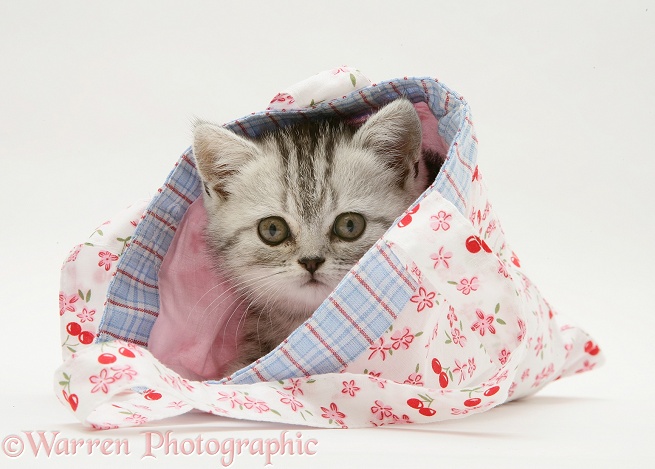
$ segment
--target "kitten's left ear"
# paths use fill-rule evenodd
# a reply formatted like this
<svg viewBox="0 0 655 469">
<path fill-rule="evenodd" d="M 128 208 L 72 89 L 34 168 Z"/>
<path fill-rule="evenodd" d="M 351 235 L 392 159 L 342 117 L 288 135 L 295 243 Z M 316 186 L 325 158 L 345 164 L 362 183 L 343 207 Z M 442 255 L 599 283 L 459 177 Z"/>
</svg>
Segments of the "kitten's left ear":
<svg viewBox="0 0 655 469">
<path fill-rule="evenodd" d="M 365 148 L 369 148 L 379 155 L 386 165 L 397 172 L 399 185 L 404 186 L 406 181 L 416 176 L 416 169 L 421 154 L 422 136 L 422 131 L 420 119 L 412 103 L 404 97 L 394 101 L 380 109 L 377 113 L 373 114 L 357 132 L 354 137 L 354 142 Z"/>
</svg>

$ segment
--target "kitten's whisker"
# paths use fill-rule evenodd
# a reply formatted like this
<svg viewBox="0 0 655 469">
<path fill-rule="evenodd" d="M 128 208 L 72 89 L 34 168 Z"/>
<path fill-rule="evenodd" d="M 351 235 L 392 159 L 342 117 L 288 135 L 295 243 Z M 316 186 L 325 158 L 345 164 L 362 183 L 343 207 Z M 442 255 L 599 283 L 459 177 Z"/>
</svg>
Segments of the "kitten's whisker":
<svg viewBox="0 0 655 469">
<path fill-rule="evenodd" d="M 268 304 L 284 287 L 284 285 L 277 285 L 273 282 L 267 285 L 265 290 L 264 290 L 255 298 L 250 302 L 247 309 L 251 306 L 263 296 L 267 296 L 268 300 L 264 305 L 257 313 L 257 321 L 255 325 L 255 332 L 257 336 L 257 342 L 262 356 L 268 352 L 262 352 L 262 342 L 259 333 L 259 321 L 262 315 L 266 314 L 271 321 L 271 327 L 272 325 L 272 316 L 267 308 Z M 245 325 L 246 315 L 244 315 L 237 326 L 236 335 L 237 343 L 238 345 L 238 327 L 242 319 Z"/>
<path fill-rule="evenodd" d="M 277 279 L 269 277 L 262 285 L 265 290 L 259 293 L 256 298 L 252 299 L 246 295 L 237 297 L 232 303 L 225 308 L 225 311 L 231 311 L 230 315 L 225 321 L 215 321 L 214 332 L 217 332 L 216 327 L 222 322 L 223 324 L 223 336 L 221 342 L 221 348 L 218 353 L 223 353 L 227 330 L 229 323 L 244 302 L 248 301 L 248 305 L 245 311 L 239 319 L 235 332 L 238 338 L 238 331 L 242 320 L 244 320 L 248 313 L 250 306 L 262 296 L 267 293 L 269 286 L 274 284 L 277 280 Z M 232 306 L 239 300 L 241 301 L 232 309 Z M 214 309 L 218 308 L 218 304 Z"/>
<path fill-rule="evenodd" d="M 259 331 L 259 323 L 263 314 L 267 313 L 265 314 L 268 316 L 270 328 L 274 328 L 273 319 L 273 315 L 267 309 L 268 305 L 275 296 L 281 291 L 284 285 L 280 285 L 274 292 L 272 291 L 273 287 L 272 287 L 267 291 L 268 299 L 264 305 L 261 309 L 257 319 L 256 328 L 257 337 L 259 343 L 261 343 Z M 272 292 L 272 294 L 268 294 Z"/>
<path fill-rule="evenodd" d="M 227 328 L 227 326 L 236 312 L 237 312 L 240 305 L 247 301 L 248 301 L 247 311 L 252 304 L 262 295 L 260 293 L 254 300 L 246 295 L 241 296 L 236 299 L 241 300 L 233 310 L 229 317 L 225 322 L 223 341 L 224 341 Z M 277 279 L 268 279 L 261 285 L 265 288 L 269 285 L 273 284 Z M 242 318 L 243 318 L 247 315 L 244 312 L 241 316 L 237 325 L 237 330 L 240 322 Z M 229 305 L 227 310 L 231 309 L 229 308 L 238 300 L 235 300 Z"/>
<path fill-rule="evenodd" d="M 208 290 L 198 299 L 194 305 L 189 311 L 187 317 L 187 323 L 191 315 L 195 310 L 200 302 L 208 295 L 215 290 L 224 285 L 228 283 L 232 282 L 233 278 L 227 278 L 213 286 Z"/>
<path fill-rule="evenodd" d="M 196 322 L 196 327 L 200 328 L 203 323 L 203 318 L 215 311 L 217 311 L 217 307 L 221 304 L 220 300 L 224 297 L 236 292 L 237 296 L 241 295 L 241 291 L 262 280 L 279 274 L 283 271 L 277 271 L 279 272 L 267 273 L 257 277 L 246 279 L 235 284 L 231 284 L 229 288 L 213 299 L 211 303 L 207 305 Z M 194 310 L 190 310 L 187 316 L 187 323 L 188 323 Z M 225 281 L 218 285 L 223 285 L 228 282 Z"/>
<path fill-rule="evenodd" d="M 268 304 L 274 296 L 269 293 L 275 290 L 275 295 L 281 290 L 283 286 L 281 285 L 276 289 L 276 284 L 278 279 L 272 279 L 272 281 L 268 282 L 262 286 L 263 288 L 258 293 L 255 297 L 247 297 L 249 303 L 247 309 L 248 309 L 259 301 L 259 299 L 265 296 L 269 298 L 262 308 L 259 308 L 260 314 L 266 312 Z M 238 328 L 242 320 L 246 321 L 245 320 L 246 315 L 243 315 L 240 319 L 237 328 L 236 332 L 238 335 Z"/>
</svg>

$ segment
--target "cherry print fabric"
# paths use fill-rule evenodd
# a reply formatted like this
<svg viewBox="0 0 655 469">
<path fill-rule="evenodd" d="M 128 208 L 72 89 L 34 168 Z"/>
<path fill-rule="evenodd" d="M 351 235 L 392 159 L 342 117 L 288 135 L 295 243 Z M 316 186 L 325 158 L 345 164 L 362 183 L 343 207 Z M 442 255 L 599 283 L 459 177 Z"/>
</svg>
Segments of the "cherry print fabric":
<svg viewBox="0 0 655 469">
<path fill-rule="evenodd" d="M 476 140 L 465 100 L 434 80 L 404 78 L 353 90 L 352 80 L 334 86 L 339 90 L 322 104 L 291 95 L 301 106 L 294 115 L 339 113 L 353 117 L 402 95 L 427 105 L 436 119 L 433 125 L 441 138 L 436 143 L 447 146 L 447 160 L 435 183 L 419 198 L 353 269 L 313 316 L 270 354 L 224 381 L 205 381 L 175 372 L 148 349 L 148 340 L 158 316 L 166 313 L 146 297 L 149 292 L 158 292 L 158 268 L 140 271 L 132 265 L 160 264 L 180 223 L 159 210 L 162 197 L 175 217 L 184 217 L 180 208 L 199 196 L 197 185 L 183 193 L 178 179 L 167 179 L 161 196 L 146 204 L 137 204 L 96 230 L 89 242 L 75 247 L 63 266 L 60 301 L 63 365 L 55 372 L 55 391 L 60 401 L 85 425 L 102 429 L 137 425 L 197 409 L 226 417 L 341 428 L 429 422 L 458 418 L 488 410 L 504 402 L 533 393 L 555 379 L 591 370 L 603 361 L 599 347 L 587 333 L 555 311 L 521 270 L 519 258 L 510 248 L 489 201 L 475 157 Z M 273 126 L 290 112 L 284 108 L 234 122 L 251 131 L 258 122 Z M 179 161 L 186 178 L 194 184 L 192 159 L 187 151 Z M 165 219 L 166 235 L 156 233 L 149 219 Z M 322 80 L 349 75 L 349 68 L 322 74 Z M 183 194 L 184 203 L 172 203 L 168 191 Z M 134 301 L 126 282 L 139 283 Z"/>
</svg>

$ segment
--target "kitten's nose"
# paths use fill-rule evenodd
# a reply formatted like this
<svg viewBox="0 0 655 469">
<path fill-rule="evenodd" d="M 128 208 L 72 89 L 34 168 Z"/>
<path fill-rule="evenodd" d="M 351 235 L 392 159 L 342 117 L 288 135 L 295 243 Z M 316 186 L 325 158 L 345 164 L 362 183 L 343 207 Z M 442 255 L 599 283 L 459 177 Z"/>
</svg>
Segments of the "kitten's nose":
<svg viewBox="0 0 655 469">
<path fill-rule="evenodd" d="M 321 257 L 305 257 L 299 259 L 298 262 L 308 271 L 312 274 L 318 269 L 321 264 L 325 262 L 325 258 Z"/>
</svg>

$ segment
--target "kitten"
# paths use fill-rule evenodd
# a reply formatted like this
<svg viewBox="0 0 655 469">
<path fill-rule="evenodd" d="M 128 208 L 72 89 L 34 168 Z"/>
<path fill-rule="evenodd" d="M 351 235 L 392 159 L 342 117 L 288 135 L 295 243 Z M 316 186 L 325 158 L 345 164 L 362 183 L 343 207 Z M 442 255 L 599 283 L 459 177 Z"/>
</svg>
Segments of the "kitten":
<svg viewBox="0 0 655 469">
<path fill-rule="evenodd" d="M 239 320 L 238 358 L 227 367 L 230 374 L 263 356 L 280 344 L 291 332 L 309 317 L 354 265 L 428 185 L 428 173 L 421 159 L 421 123 L 413 106 L 407 99 L 399 99 L 387 105 L 374 114 L 358 129 L 344 122 L 330 119 L 300 123 L 251 139 L 244 138 L 216 125 L 201 122 L 195 127 L 193 151 L 205 190 L 203 196 L 208 218 L 206 237 L 216 268 L 227 274 L 248 305 L 245 317 Z"/>
</svg>

